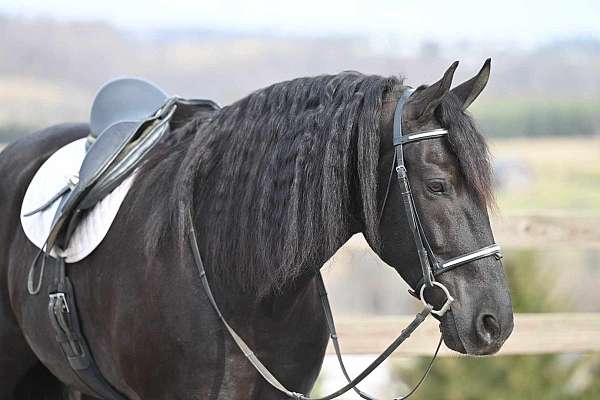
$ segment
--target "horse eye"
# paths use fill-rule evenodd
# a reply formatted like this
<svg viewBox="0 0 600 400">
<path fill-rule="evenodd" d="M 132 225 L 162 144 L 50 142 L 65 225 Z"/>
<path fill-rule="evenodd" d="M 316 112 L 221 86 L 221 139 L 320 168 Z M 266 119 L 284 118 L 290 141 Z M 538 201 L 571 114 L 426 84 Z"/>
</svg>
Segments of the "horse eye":
<svg viewBox="0 0 600 400">
<path fill-rule="evenodd" d="M 436 193 L 444 193 L 445 191 L 445 187 L 443 182 L 437 181 L 431 181 L 433 182 L 429 182 L 427 186 L 430 191 Z"/>
</svg>

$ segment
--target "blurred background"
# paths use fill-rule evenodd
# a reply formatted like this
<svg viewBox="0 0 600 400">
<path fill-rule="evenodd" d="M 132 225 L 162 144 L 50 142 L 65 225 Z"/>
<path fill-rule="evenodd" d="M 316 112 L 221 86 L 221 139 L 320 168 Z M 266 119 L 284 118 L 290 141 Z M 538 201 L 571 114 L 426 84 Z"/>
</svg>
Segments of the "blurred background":
<svg viewBox="0 0 600 400">
<path fill-rule="evenodd" d="M 289 78 L 350 70 L 383 75 L 402 75 L 411 86 L 436 81 L 452 61 L 461 60 L 454 82 L 458 83 L 474 75 L 488 56 L 493 58 L 490 83 L 470 110 L 488 137 L 495 162 L 498 208 L 492 217 L 497 239 L 505 248 L 505 265 L 510 281 L 516 313 L 534 313 L 540 333 L 551 324 L 564 328 L 544 342 L 518 321 L 505 353 L 489 358 L 464 358 L 445 351 L 416 399 L 600 399 L 600 73 L 600 3 L 592 0 L 483 2 L 471 0 L 436 2 L 378 0 L 363 2 L 350 0 L 286 2 L 273 0 L 207 2 L 182 0 L 84 2 L 76 0 L 0 0 L 0 146 L 54 122 L 86 121 L 94 92 L 107 80 L 124 75 L 148 78 L 172 94 L 213 99 L 225 105 L 263 86 Z M 363 325 L 416 311 L 419 305 L 406 294 L 406 285 L 368 249 L 361 237 L 355 237 L 332 258 L 324 269 L 336 317 Z M 416 382 L 428 359 L 404 353 L 398 355 L 362 386 L 381 397 L 400 393 Z M 333 358 L 328 357 L 314 393 L 325 392 L 342 383 Z M 373 358 L 349 342 L 351 371 L 357 372 Z M 414 355 L 432 353 L 437 338 L 435 328 L 420 347 L 414 344 Z M 396 333 L 404 326 L 394 325 L 392 331 Z"/>
</svg>

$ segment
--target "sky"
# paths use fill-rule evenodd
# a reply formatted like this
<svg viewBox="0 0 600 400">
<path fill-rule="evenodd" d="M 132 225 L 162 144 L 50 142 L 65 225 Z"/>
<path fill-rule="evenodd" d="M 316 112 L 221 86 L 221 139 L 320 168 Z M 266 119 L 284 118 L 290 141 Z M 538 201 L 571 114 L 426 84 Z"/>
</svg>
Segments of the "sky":
<svg viewBox="0 0 600 400">
<path fill-rule="evenodd" d="M 136 29 L 204 28 L 208 29 L 258 32 L 265 31 L 315 36 L 335 34 L 364 35 L 395 35 L 413 38 L 418 41 L 431 40 L 450 43 L 467 40 L 513 43 L 523 45 L 533 44 L 563 38 L 600 38 L 600 0 L 498 0 L 494 1 L 474 0 L 437 1 L 431 0 L 300 0 L 296 1 L 276 0 L 211 0 L 104 0 L 100 1 L 68 0 L 0 0 L 0 13 L 31 17 L 41 16 L 74 20 L 103 20 L 123 28 Z"/>
</svg>

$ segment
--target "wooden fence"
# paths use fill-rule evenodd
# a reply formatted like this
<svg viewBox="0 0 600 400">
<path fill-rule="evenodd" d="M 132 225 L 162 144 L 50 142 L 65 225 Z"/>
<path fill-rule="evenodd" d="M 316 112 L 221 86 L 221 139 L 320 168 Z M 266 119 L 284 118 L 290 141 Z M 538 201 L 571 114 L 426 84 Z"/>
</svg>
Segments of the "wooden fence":
<svg viewBox="0 0 600 400">
<path fill-rule="evenodd" d="M 498 354 L 502 355 L 591 352 L 600 352 L 600 313 L 551 313 L 547 314 L 516 314 L 514 331 Z M 336 321 L 343 354 L 378 354 L 397 337 L 401 330 L 412 320 L 412 316 L 382 317 L 358 319 L 340 318 Z M 440 335 L 439 324 L 434 318 L 428 318 L 410 338 L 394 353 L 394 357 L 432 355 Z M 443 345 L 440 351 L 440 356 L 456 356 L 460 354 L 450 350 Z M 328 349 L 328 353 L 334 353 L 331 344 Z"/>
</svg>

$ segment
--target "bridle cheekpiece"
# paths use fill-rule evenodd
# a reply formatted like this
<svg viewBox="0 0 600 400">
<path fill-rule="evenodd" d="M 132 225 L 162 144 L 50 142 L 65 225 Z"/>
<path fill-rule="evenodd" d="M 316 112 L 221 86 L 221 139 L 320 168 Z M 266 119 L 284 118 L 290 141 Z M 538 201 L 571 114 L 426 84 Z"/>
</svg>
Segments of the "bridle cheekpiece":
<svg viewBox="0 0 600 400">
<path fill-rule="evenodd" d="M 427 139 L 441 138 L 449 133 L 446 129 L 436 129 L 428 131 L 408 134 L 403 134 L 402 123 L 403 110 L 407 101 L 415 90 L 407 88 L 400 97 L 396 106 L 394 114 L 393 133 L 393 141 L 395 156 L 395 168 L 397 179 L 401 189 L 402 200 L 416 247 L 422 272 L 422 276 L 411 293 L 422 301 L 424 305 L 429 305 L 424 297 L 426 288 L 437 287 L 443 291 L 447 301 L 438 309 L 432 308 L 432 313 L 442 317 L 449 309 L 454 299 L 447 287 L 434 278 L 455 268 L 479 259 L 493 256 L 500 260 L 502 255 L 500 246 L 495 243 L 477 250 L 451 259 L 441 263 L 435 255 L 426 236 L 416 208 L 408 177 L 408 173 L 404 159 L 404 145 Z"/>
</svg>

